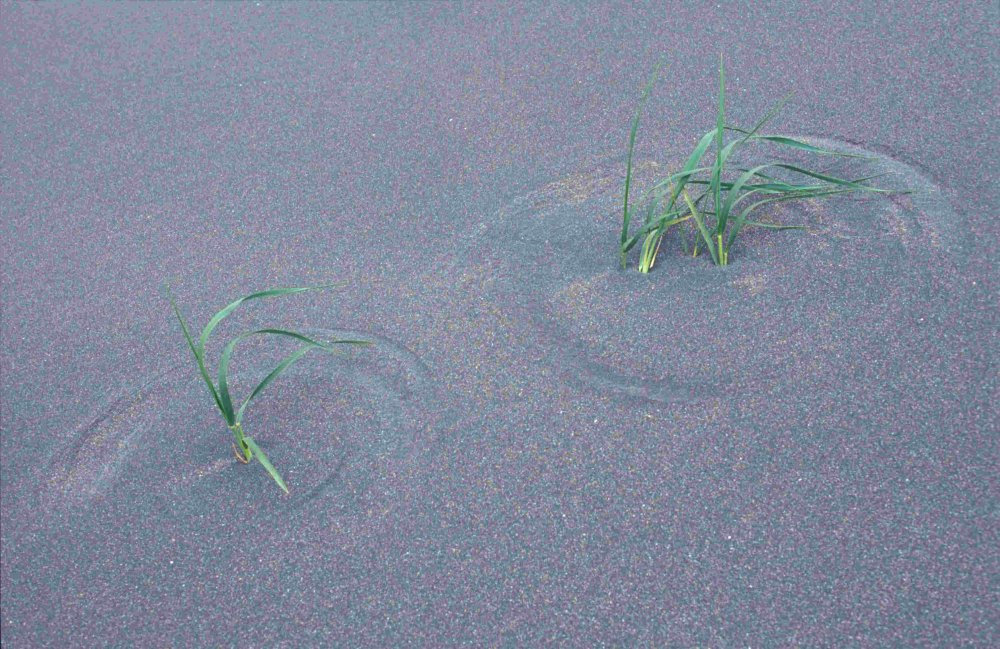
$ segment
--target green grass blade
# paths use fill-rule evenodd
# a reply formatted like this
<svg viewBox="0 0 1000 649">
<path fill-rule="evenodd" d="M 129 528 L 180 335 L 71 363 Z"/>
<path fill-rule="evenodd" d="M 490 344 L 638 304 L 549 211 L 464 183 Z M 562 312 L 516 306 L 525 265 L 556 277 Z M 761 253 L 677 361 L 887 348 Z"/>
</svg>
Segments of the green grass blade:
<svg viewBox="0 0 1000 649">
<path fill-rule="evenodd" d="M 779 101 L 748 131 L 734 127 L 725 127 L 725 129 L 745 133 L 744 137 L 734 141 L 727 145 L 718 152 L 713 171 L 718 170 L 718 176 L 713 175 L 715 186 L 714 197 L 718 198 L 722 191 L 729 191 L 722 179 L 721 174 L 728 160 L 736 150 L 750 140 L 753 135 L 776 115 L 792 97 L 791 92 Z M 724 85 L 722 77 L 721 58 L 720 56 L 720 97 L 724 96 Z M 717 233 L 722 233 L 725 229 L 725 221 L 717 223 L 716 229 Z M 720 113 L 724 110 L 720 99 Z M 718 146 L 722 147 L 722 139 L 720 138 Z M 718 204 L 715 210 L 719 210 Z"/>
<path fill-rule="evenodd" d="M 629 198 L 632 176 L 632 164 L 636 135 L 643 108 L 650 95 L 663 63 L 662 60 L 655 65 L 653 73 L 643 91 L 635 114 L 632 121 L 629 139 L 624 193 L 623 222 L 620 240 L 620 246 L 624 246 L 628 238 L 628 233 L 631 217 L 629 206 Z M 621 251 L 621 262 L 623 269 L 626 263 L 625 256 L 625 251 Z"/>
<path fill-rule="evenodd" d="M 708 167 L 698 168 L 698 165 L 706 153 L 708 148 L 717 136 L 718 130 L 712 130 L 702 136 L 695 148 L 690 155 L 680 173 L 674 175 L 676 185 L 671 193 L 671 199 L 667 207 L 668 210 L 673 208 L 677 198 L 683 190 L 687 183 L 691 181 L 695 173 L 712 170 L 714 168 Z"/>
<path fill-rule="evenodd" d="M 235 422 L 241 422 L 246 408 L 251 401 L 255 398 L 287 369 L 296 362 L 310 350 L 316 348 L 332 353 L 336 351 L 331 345 L 343 344 L 363 346 L 372 345 L 371 341 L 357 340 L 337 340 L 324 344 L 290 332 L 284 334 L 306 341 L 305 345 L 294 352 L 279 363 L 254 389 L 239 408 L 235 415 Z M 274 330 L 267 330 L 266 333 L 278 333 Z"/>
<path fill-rule="evenodd" d="M 899 193 L 894 190 L 879 188 L 863 184 L 859 181 L 854 181 L 840 178 L 808 170 L 794 165 L 783 163 L 773 163 L 772 166 L 782 168 L 820 180 L 837 186 L 848 187 L 856 191 L 880 193 Z"/>
<path fill-rule="evenodd" d="M 259 447 L 252 438 L 244 435 L 244 440 L 251 449 L 253 454 L 278 485 L 286 494 L 290 493 L 288 488 L 281 476 L 271 463 L 265 453 Z"/>
<path fill-rule="evenodd" d="M 712 166 L 710 189 L 714 203 L 714 209 L 718 212 L 721 205 L 721 177 L 724 160 L 723 153 L 723 142 L 725 126 L 724 120 L 725 116 L 725 79 L 723 58 L 720 52 L 719 61 L 719 92 L 716 129 L 716 157 Z M 717 218 L 716 229 L 717 233 L 721 231 Z"/>
<path fill-rule="evenodd" d="M 637 243 L 639 239 L 647 233 L 643 232 L 640 232 L 632 236 L 631 235 L 621 249 L 622 253 L 625 254 L 631 250 Z"/>
<path fill-rule="evenodd" d="M 775 165 L 771 164 L 765 164 L 753 168 L 743 173 L 732 186 L 721 209 L 717 214 L 718 223 L 719 223 L 718 231 L 722 232 L 724 229 L 733 206 L 736 202 L 753 194 L 758 190 L 751 189 L 741 194 L 745 184 L 751 181 L 759 171 Z"/>
<path fill-rule="evenodd" d="M 637 236 L 646 235 L 640 255 L 639 271 L 647 274 L 654 264 L 662 238 L 666 235 L 666 231 L 672 226 L 688 220 L 691 216 L 677 212 L 662 215 L 647 223 Z"/>
<path fill-rule="evenodd" d="M 791 97 L 791 93 L 778 102 L 750 131 L 725 126 L 725 82 L 724 63 L 720 54 L 720 89 L 716 128 L 703 136 L 680 172 L 657 183 L 650 191 L 663 187 L 664 185 L 676 183 L 664 212 L 672 211 L 680 194 L 688 183 L 709 184 L 709 193 L 721 202 L 721 191 L 730 189 L 731 185 L 722 181 L 722 171 L 726 162 L 733 152 L 776 115 Z M 716 144 L 716 159 L 711 167 L 696 168 L 704 156 L 713 140 Z M 743 138 L 724 146 L 723 136 L 726 129 L 736 130 L 747 135 Z M 625 237 L 622 243 L 623 253 L 634 246 L 641 237 L 629 238 Z M 696 174 L 704 171 L 711 172 L 710 181 L 704 181 L 694 178 Z"/>
<path fill-rule="evenodd" d="M 758 121 L 750 131 L 746 131 L 732 127 L 725 127 L 726 130 L 733 130 L 745 133 L 745 137 L 735 140 L 722 148 L 718 154 L 713 168 L 713 172 L 718 168 L 719 174 L 717 180 L 713 175 L 713 179 L 717 182 L 716 188 L 720 191 L 728 191 L 731 187 L 731 183 L 727 183 L 721 178 L 721 173 L 729 159 L 739 147 L 743 146 L 760 128 L 776 115 L 785 104 L 791 96 L 791 93 L 777 103 L 762 119 Z M 724 224 L 717 229 L 720 231 L 724 229 Z M 719 143 L 720 147 L 722 143 L 720 139 Z"/>
<path fill-rule="evenodd" d="M 793 96 L 795 92 L 790 92 L 781 99 L 748 131 L 735 126 L 726 126 L 727 129 L 743 133 L 744 137 L 740 141 L 741 144 L 749 140 L 766 124 L 774 118 Z"/>
<path fill-rule="evenodd" d="M 329 288 L 342 287 L 346 283 L 334 283 L 330 284 L 308 287 L 284 288 L 272 289 L 251 294 L 238 299 L 228 305 L 213 316 L 202 331 L 200 337 L 198 347 L 203 357 L 208 338 L 212 332 L 222 320 L 246 302 L 257 299 L 286 295 Z"/>
<path fill-rule="evenodd" d="M 803 191 L 809 191 L 828 188 L 828 184 L 822 184 L 804 185 L 776 178 L 767 174 L 758 172 L 754 176 L 768 182 L 747 185 L 748 188 L 758 189 L 764 193 L 772 192 Z M 863 177 L 847 180 L 847 182 L 859 185 L 889 175 L 888 171 Z M 749 169 L 737 167 L 736 170 L 742 173 Z"/>
<path fill-rule="evenodd" d="M 648 224 L 653 220 L 655 211 L 657 206 L 655 201 L 648 203 L 646 208 L 646 212 L 644 220 L 644 224 Z"/>
<path fill-rule="evenodd" d="M 240 407 L 236 415 L 236 421 L 242 421 L 244 411 L 251 401 L 255 398 L 283 372 L 303 356 L 314 347 L 307 345 L 297 350 L 287 357 L 258 384 Z"/>
<path fill-rule="evenodd" d="M 648 203 L 645 223 L 648 223 L 658 217 L 658 213 L 662 214 L 661 206 L 664 198 L 664 192 L 661 188 L 654 192 Z"/>
<path fill-rule="evenodd" d="M 741 217 L 748 214 L 752 211 L 763 205 L 778 202 L 794 200 L 800 200 L 849 193 L 855 191 L 848 188 L 842 188 L 828 187 L 825 189 L 789 193 L 779 196 L 767 198 L 754 203 L 748 207 L 741 213 Z"/>
<path fill-rule="evenodd" d="M 840 152 L 821 148 L 791 137 L 778 135 L 755 135 L 751 134 L 749 139 L 769 142 L 805 151 L 816 154 L 863 159 L 876 159 L 870 156 Z"/>
<path fill-rule="evenodd" d="M 696 202 L 691 200 L 690 196 L 686 190 L 683 194 L 684 199 L 688 207 L 691 211 L 691 215 L 694 219 L 697 227 L 715 264 L 719 265 L 719 258 L 715 249 L 715 245 L 706 226 L 702 217 L 697 209 Z"/>
<path fill-rule="evenodd" d="M 670 226 L 688 219 L 688 216 L 683 212 L 675 210 L 669 213 L 662 214 L 654 218 L 640 228 L 630 239 L 630 241 L 639 238 L 641 238 L 656 230 Z"/>
<path fill-rule="evenodd" d="M 181 312 L 168 287 L 168 297 L 177 318 L 179 322 L 188 345 L 195 357 L 201 376 L 209 389 L 215 403 L 219 410 L 225 415 L 221 400 L 216 388 L 212 382 L 204 362 L 203 356 L 199 351 L 194 342 Z"/>
<path fill-rule="evenodd" d="M 220 360 L 218 371 L 218 388 L 222 412 L 230 426 L 239 421 L 236 420 L 228 384 L 228 374 L 231 357 L 237 344 L 246 338 L 257 335 L 275 335 L 289 337 L 305 343 L 310 346 L 321 348 L 329 352 L 335 352 L 334 348 L 328 344 L 314 340 L 297 332 L 287 330 L 271 328 L 266 328 L 245 333 L 231 340 L 224 348 Z M 368 341 L 358 341 L 338 340 L 332 344 L 367 344 Z"/>
<path fill-rule="evenodd" d="M 778 180 L 772 182 L 756 183 L 746 185 L 746 189 L 755 189 L 762 193 L 776 193 L 786 191 L 790 189 L 796 189 L 798 186 Z M 693 179 L 688 182 L 689 185 L 708 185 L 710 181 L 699 179 Z M 720 184 L 722 190 L 728 191 L 733 187 L 733 182 L 728 182 L 723 180 Z M 733 171 L 744 172 L 748 170 L 736 167 Z M 762 177 L 759 173 L 757 177 Z"/>
<path fill-rule="evenodd" d="M 693 175 L 711 169 L 707 167 L 697 168 L 696 166 L 712 141 L 715 132 L 714 130 L 704 135 L 695 150 L 690 156 L 683 171 L 672 175 L 659 182 L 643 196 L 647 196 L 651 191 L 660 189 L 674 182 L 679 183 L 677 191 L 671 191 L 671 198 L 662 214 L 664 215 L 676 213 L 673 209 L 678 193 Z M 621 253 L 623 257 L 648 233 L 649 229 L 644 227 L 640 232 L 627 238 L 621 246 Z"/>
<path fill-rule="evenodd" d="M 659 181 L 643 194 L 638 202 L 642 202 L 650 193 L 676 183 L 690 183 L 696 182 L 694 176 L 699 173 L 711 171 L 711 167 L 700 167 L 693 166 L 698 163 L 713 140 L 715 132 L 713 128 L 713 130 L 705 134 L 690 156 L 682 171 L 667 177 Z"/>
<path fill-rule="evenodd" d="M 646 223 L 638 230 L 630 236 L 624 248 L 627 252 L 638 243 L 638 241 L 649 235 L 652 232 L 662 227 L 668 226 L 678 222 L 686 220 L 687 217 L 682 217 L 682 213 L 677 211 L 661 214 L 661 215 L 652 219 Z"/>
<path fill-rule="evenodd" d="M 703 135 L 685 163 L 681 171 L 658 182 L 645 193 L 643 198 L 653 191 L 661 189 L 665 186 L 677 184 L 671 191 L 671 197 L 663 212 L 669 212 L 673 210 L 680 193 L 689 182 L 698 182 L 693 178 L 696 174 L 712 170 L 712 167 L 697 167 L 701 160 L 714 140 L 717 131 L 713 129 Z"/>
<path fill-rule="evenodd" d="M 780 230 L 788 230 L 799 229 L 803 230 L 808 229 L 807 226 L 801 225 L 784 225 L 780 224 L 759 222 L 750 220 L 745 220 L 744 222 L 746 226 L 759 227 L 763 229 Z"/>
<path fill-rule="evenodd" d="M 847 188 L 830 188 L 823 190 L 807 191 L 790 193 L 781 196 L 768 198 L 754 203 L 743 210 L 733 222 L 727 246 L 731 246 L 739 233 L 746 225 L 753 225 L 759 227 L 767 227 L 771 229 L 805 229 L 804 226 L 774 226 L 770 224 L 762 224 L 748 220 L 749 214 L 761 206 L 772 203 L 793 200 L 800 200 L 849 193 L 855 190 Z"/>
</svg>

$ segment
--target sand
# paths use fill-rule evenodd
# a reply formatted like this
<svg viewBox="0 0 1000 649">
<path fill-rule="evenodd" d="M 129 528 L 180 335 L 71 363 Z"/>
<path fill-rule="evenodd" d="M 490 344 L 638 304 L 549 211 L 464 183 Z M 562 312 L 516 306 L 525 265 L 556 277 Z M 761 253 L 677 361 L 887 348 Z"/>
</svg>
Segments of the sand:
<svg viewBox="0 0 1000 649">
<path fill-rule="evenodd" d="M 997 643 L 995 190 L 995 6 L 957 2 L 923 14 L 888 5 L 786 3 L 734 6 L 246 5 L 4 5 L 0 29 L 4 66 L 1 470 L 3 646 L 991 646 Z M 661 54 L 670 66 L 647 107 L 636 150 L 639 188 L 678 165 L 712 119 L 719 43 L 726 53 L 731 117 L 747 124 L 789 89 L 798 91 L 773 130 L 878 159 L 859 166 L 915 193 L 790 204 L 766 217 L 808 227 L 796 232 L 747 231 L 724 269 L 684 255 L 670 238 L 650 275 L 618 267 L 617 245 L 628 121 L 648 72 Z M 255 303 L 219 327 L 209 351 L 248 327 L 282 324 L 318 336 L 365 336 L 376 344 L 340 357 L 311 353 L 248 409 L 247 427 L 292 488 L 285 497 L 258 464 L 240 465 L 173 318 L 163 287 L 169 282 L 191 322 L 202 324 L 229 300 L 258 289 L 343 280 L 345 288 Z M 250 344 L 234 359 L 234 390 L 243 395 L 288 347 Z"/>
</svg>

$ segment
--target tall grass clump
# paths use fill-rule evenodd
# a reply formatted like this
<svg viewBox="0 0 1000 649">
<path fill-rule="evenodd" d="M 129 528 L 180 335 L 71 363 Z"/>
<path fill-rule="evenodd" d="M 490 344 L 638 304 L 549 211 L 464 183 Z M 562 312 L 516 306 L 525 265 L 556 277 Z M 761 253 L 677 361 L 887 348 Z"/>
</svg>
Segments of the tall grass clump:
<svg viewBox="0 0 1000 649">
<path fill-rule="evenodd" d="M 803 227 L 760 222 L 749 218 L 756 210 L 776 202 L 826 197 L 853 192 L 890 193 L 894 191 L 866 184 L 878 176 L 845 179 L 785 162 L 777 161 L 746 168 L 732 164 L 736 154 L 743 147 L 756 144 L 769 144 L 818 155 L 851 158 L 865 158 L 857 155 L 827 150 L 788 136 L 759 132 L 781 109 L 792 95 L 784 97 L 754 125 L 748 129 L 726 123 L 724 66 L 720 55 L 719 70 L 719 94 L 714 128 L 702 136 L 680 170 L 658 181 L 637 200 L 630 203 L 633 170 L 632 160 L 638 126 L 643 108 L 656 81 L 661 65 L 657 65 L 643 92 L 631 125 L 628 144 L 622 226 L 619 249 L 621 266 L 625 269 L 629 251 L 640 242 L 639 270 L 646 274 L 653 266 L 664 236 L 670 227 L 688 222 L 692 240 L 689 247 L 687 234 L 681 231 L 680 240 L 685 252 L 697 256 L 700 249 L 706 250 L 716 265 L 725 266 L 729 263 L 730 253 L 740 233 L 749 226 L 779 230 Z M 637 215 L 643 217 L 642 226 L 632 233 L 632 223 Z"/>
<path fill-rule="evenodd" d="M 281 288 L 262 291 L 237 299 L 215 314 L 202 330 L 196 343 L 192 337 L 180 310 L 168 288 L 168 296 L 189 347 L 195 358 L 198 370 L 210 393 L 214 402 L 234 436 L 233 448 L 239 461 L 246 464 L 256 458 L 286 495 L 290 491 L 281 476 L 258 445 L 243 431 L 243 420 L 245 411 L 250 402 L 285 371 L 312 349 L 336 353 L 335 345 L 371 345 L 371 341 L 346 339 L 321 342 L 294 331 L 272 328 L 260 329 L 243 333 L 231 339 L 223 348 L 217 370 L 217 382 L 213 382 L 206 361 L 206 345 L 211 334 L 221 321 L 246 302 L 257 299 L 280 296 L 334 287 L 341 284 L 333 284 L 311 287 Z M 229 387 L 229 369 L 231 358 L 237 344 L 247 337 L 265 335 L 291 338 L 303 344 L 298 349 L 283 360 L 254 388 L 238 408 L 235 407 Z"/>
</svg>

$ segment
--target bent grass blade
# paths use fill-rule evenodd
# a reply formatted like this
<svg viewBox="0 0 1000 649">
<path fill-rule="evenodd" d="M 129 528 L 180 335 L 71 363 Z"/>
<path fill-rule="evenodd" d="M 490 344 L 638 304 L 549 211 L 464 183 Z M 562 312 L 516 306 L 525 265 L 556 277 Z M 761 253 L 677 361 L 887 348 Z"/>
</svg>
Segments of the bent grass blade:
<svg viewBox="0 0 1000 649">
<path fill-rule="evenodd" d="M 728 265 L 730 251 L 741 231 L 750 225 L 774 230 L 805 229 L 800 225 L 782 225 L 750 220 L 749 215 L 755 210 L 773 202 L 832 196 L 849 192 L 886 193 L 910 193 L 906 190 L 885 189 L 865 184 L 883 175 L 878 174 L 851 180 L 784 162 L 771 162 L 748 169 L 735 166 L 740 175 L 735 181 L 726 180 L 729 163 L 742 146 L 760 143 L 771 144 L 816 155 L 872 160 L 869 156 L 830 150 L 791 136 L 758 133 L 789 102 L 792 92 L 782 98 L 749 130 L 725 123 L 726 78 L 723 57 L 719 57 L 718 97 L 715 128 L 702 136 L 680 172 L 656 182 L 637 202 L 643 205 L 650 193 L 657 193 L 657 205 L 665 188 L 669 188 L 669 197 L 657 217 L 650 219 L 634 234 L 628 233 L 633 209 L 629 204 L 632 150 L 639 116 L 660 66 L 644 92 L 632 124 L 626 173 L 626 193 L 619 253 L 623 267 L 630 249 L 642 240 L 639 262 L 639 272 L 647 273 L 653 266 L 668 226 L 690 219 L 696 229 L 694 255 L 698 250 L 698 234 L 716 265 Z M 809 178 L 809 183 L 773 177 L 771 169 Z M 699 166 L 713 143 L 715 155 L 709 166 Z M 704 186 L 705 192 L 692 200 L 687 186 Z M 727 144 L 724 140 L 726 130 L 740 135 Z M 683 196 L 687 211 L 677 209 L 677 200 Z M 712 203 L 710 210 L 698 205 L 706 198 Z M 744 208 L 739 207 L 754 197 L 762 198 Z M 682 233 L 681 244 L 686 254 L 688 246 Z"/>
<path fill-rule="evenodd" d="M 234 301 L 215 314 L 201 332 L 198 346 L 201 353 L 204 357 L 206 343 L 211 333 L 221 321 L 246 302 L 258 299 L 292 294 L 329 288 L 337 288 L 345 286 L 345 283 L 335 283 L 310 287 L 281 288 L 262 291 L 242 297 Z"/>
<path fill-rule="evenodd" d="M 263 452 L 251 438 L 243 433 L 242 423 L 245 410 L 252 400 L 256 397 L 282 373 L 312 349 L 318 349 L 331 353 L 337 353 L 336 345 L 368 346 L 373 342 L 365 340 L 340 339 L 324 342 L 315 340 L 298 332 L 283 329 L 265 328 L 243 333 L 230 340 L 223 349 L 217 373 L 217 384 L 213 382 L 205 362 L 205 346 L 210 335 L 221 321 L 246 302 L 257 299 L 287 295 L 308 291 L 343 286 L 343 284 L 329 284 L 320 286 L 272 289 L 251 294 L 232 302 L 213 316 L 203 330 L 197 343 L 193 339 L 181 312 L 167 286 L 168 295 L 186 341 L 196 360 L 200 375 L 210 392 L 216 405 L 235 437 L 238 460 L 248 463 L 255 457 L 287 495 L 289 490 L 285 482 Z M 238 409 L 234 410 L 233 402 L 229 387 L 229 371 L 232 355 L 238 343 L 246 338 L 258 335 L 268 335 L 295 339 L 305 344 L 277 365 L 255 388 Z"/>
<path fill-rule="evenodd" d="M 244 436 L 244 440 L 246 444 L 264 468 L 270 475 L 281 489 L 287 494 L 291 493 L 281 476 L 271 463 L 266 455 L 253 440 L 248 436 Z"/>
<path fill-rule="evenodd" d="M 225 414 L 220 397 L 212 381 L 205 365 L 203 355 L 195 344 L 191 336 L 188 328 L 182 314 L 171 293 L 169 287 L 167 287 L 168 296 L 174 311 L 175 315 L 181 326 L 185 338 L 191 351 L 195 357 L 201 377 L 209 389 L 217 408 L 224 414 Z"/>
</svg>

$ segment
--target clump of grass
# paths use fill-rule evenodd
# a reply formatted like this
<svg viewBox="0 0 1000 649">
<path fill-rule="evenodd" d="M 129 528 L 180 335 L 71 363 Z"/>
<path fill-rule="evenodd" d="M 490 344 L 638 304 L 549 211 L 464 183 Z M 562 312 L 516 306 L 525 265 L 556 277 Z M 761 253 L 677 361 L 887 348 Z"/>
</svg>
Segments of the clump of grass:
<svg viewBox="0 0 1000 649">
<path fill-rule="evenodd" d="M 230 340 L 223 348 L 217 371 L 217 383 L 213 382 L 206 363 L 206 344 L 213 330 L 229 315 L 244 303 L 257 299 L 280 296 L 334 287 L 342 284 L 321 285 L 323 286 L 272 289 L 251 294 L 234 301 L 215 314 L 201 331 L 198 341 L 194 341 L 178 306 L 168 288 L 168 296 L 189 347 L 194 355 L 201 376 L 207 386 L 215 404 L 235 438 L 233 446 L 237 459 L 246 465 L 256 458 L 283 491 L 289 493 L 287 485 L 261 449 L 243 430 L 243 416 L 248 405 L 255 398 L 282 373 L 312 349 L 335 353 L 335 345 L 370 345 L 372 341 L 358 340 L 336 340 L 321 342 L 294 331 L 271 328 L 260 329 L 243 333 Z M 237 344 L 246 338 L 258 335 L 269 335 L 290 338 L 303 343 L 298 349 L 279 363 L 251 392 L 239 407 L 235 408 L 229 388 L 229 369 L 231 358 Z"/>
<path fill-rule="evenodd" d="M 669 228 L 687 222 L 692 232 L 693 244 L 689 249 L 687 236 L 681 232 L 681 244 L 685 252 L 697 257 L 700 246 L 707 250 L 715 265 L 726 266 L 738 236 L 747 226 L 779 230 L 800 229 L 804 227 L 760 222 L 749 218 L 754 211 L 775 202 L 826 197 L 853 192 L 896 193 L 866 184 L 878 176 L 844 179 L 784 162 L 773 162 L 748 168 L 730 167 L 735 154 L 746 145 L 767 143 L 819 155 L 852 158 L 865 157 L 821 148 L 792 137 L 759 133 L 760 129 L 776 115 L 792 95 L 785 96 L 759 121 L 749 129 L 725 124 L 725 73 L 721 55 L 719 70 L 719 94 L 715 127 L 702 136 L 680 171 L 657 182 L 630 206 L 633 149 L 641 113 L 659 73 L 659 63 L 644 90 L 631 126 L 628 146 L 623 217 L 619 248 L 621 265 L 626 268 L 628 252 L 641 241 L 639 270 L 646 274 L 653 266 L 664 236 Z M 645 216 L 643 224 L 635 233 L 630 232 L 633 215 L 637 211 Z M 714 143 L 714 155 L 710 164 L 702 162 Z"/>
</svg>

